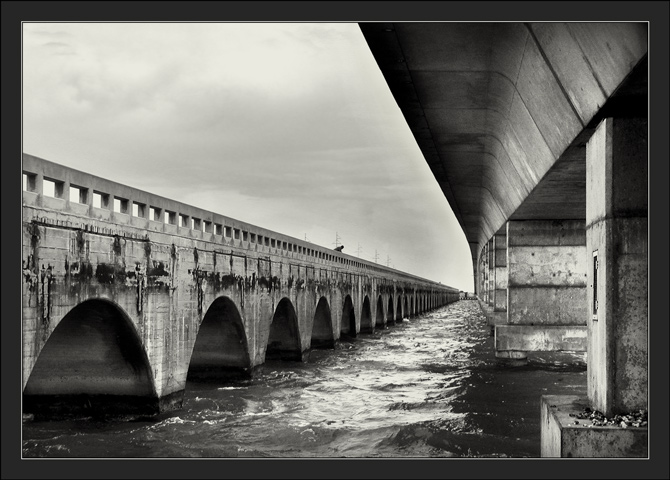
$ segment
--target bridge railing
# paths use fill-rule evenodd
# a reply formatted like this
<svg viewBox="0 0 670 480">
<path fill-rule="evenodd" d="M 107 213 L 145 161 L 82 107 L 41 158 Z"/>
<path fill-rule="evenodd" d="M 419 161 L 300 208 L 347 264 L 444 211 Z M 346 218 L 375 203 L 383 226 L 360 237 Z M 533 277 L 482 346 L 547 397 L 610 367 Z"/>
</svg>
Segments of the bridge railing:
<svg viewBox="0 0 670 480">
<path fill-rule="evenodd" d="M 226 246 L 292 258 L 341 268 L 359 273 L 391 274 L 451 293 L 459 291 L 439 283 L 368 261 L 229 217 L 131 187 L 24 153 L 23 158 L 23 205 L 65 212 L 72 215 L 111 223 L 217 243 Z"/>
</svg>

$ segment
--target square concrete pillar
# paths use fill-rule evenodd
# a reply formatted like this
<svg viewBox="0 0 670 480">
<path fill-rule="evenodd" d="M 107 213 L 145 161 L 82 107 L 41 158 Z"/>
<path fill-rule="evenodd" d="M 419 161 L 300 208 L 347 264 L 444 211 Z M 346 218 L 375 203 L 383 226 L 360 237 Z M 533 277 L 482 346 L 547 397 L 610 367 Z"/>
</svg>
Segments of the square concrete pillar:
<svg viewBox="0 0 670 480">
<path fill-rule="evenodd" d="M 540 221 L 508 221 L 507 229 L 507 325 L 496 325 L 496 356 L 505 357 L 504 352 L 535 351 L 586 351 L 586 249 L 585 222 L 580 220 L 544 220 Z"/>
<path fill-rule="evenodd" d="M 480 262 L 481 284 L 481 295 L 480 300 L 486 305 L 488 301 L 488 243 L 484 245 L 481 253 Z"/>
<path fill-rule="evenodd" d="M 492 334 L 494 333 L 493 329 L 495 325 L 506 324 L 507 320 L 507 267 L 506 234 L 501 234 L 497 233 L 492 239 L 490 246 L 490 250 L 489 261 L 491 262 L 490 275 L 492 279 L 491 284 L 491 297 L 490 308 L 485 312 L 487 319 L 487 324 L 492 327 Z"/>
<path fill-rule="evenodd" d="M 506 234 L 496 234 L 494 237 L 494 256 L 495 290 L 494 311 L 499 312 L 507 312 L 507 284 L 508 280 L 507 261 L 507 238 Z"/>
<path fill-rule="evenodd" d="M 478 243 L 470 242 L 469 241 L 469 245 L 472 259 L 473 275 L 473 292 L 476 296 L 480 293 L 479 279 L 480 277 L 479 266 Z"/>
<path fill-rule="evenodd" d="M 586 230 L 588 262 L 588 355 L 588 396 L 594 408 L 608 415 L 647 408 L 648 336 L 647 180 L 647 120 L 635 118 L 607 118 L 602 121 L 587 144 L 587 226 Z"/>
<path fill-rule="evenodd" d="M 494 241 L 493 236 L 488 242 L 488 288 L 489 292 L 488 299 L 488 305 L 493 307 L 495 303 L 495 258 Z"/>
<path fill-rule="evenodd" d="M 586 249 L 585 222 L 578 220 L 564 220 L 560 221 L 508 221 L 507 240 L 508 298 L 508 324 L 519 325 L 585 325 L 586 302 Z"/>
<path fill-rule="evenodd" d="M 487 241 L 484 252 L 484 279 L 485 299 L 486 304 L 488 305 L 489 297 L 490 296 L 489 281 L 490 272 L 489 265 L 489 255 L 488 253 L 489 249 L 489 245 Z"/>
</svg>

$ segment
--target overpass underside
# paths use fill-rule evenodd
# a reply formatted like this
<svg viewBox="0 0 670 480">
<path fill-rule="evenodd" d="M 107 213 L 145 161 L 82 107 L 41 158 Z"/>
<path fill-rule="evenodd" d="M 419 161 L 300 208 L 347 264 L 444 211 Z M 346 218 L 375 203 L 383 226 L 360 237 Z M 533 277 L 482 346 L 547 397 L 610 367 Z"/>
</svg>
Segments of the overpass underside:
<svg viewBox="0 0 670 480">
<path fill-rule="evenodd" d="M 647 23 L 443 23 L 361 23 L 360 28 L 414 137 L 463 230 L 471 248 L 477 295 L 496 337 L 496 355 L 511 362 L 525 363 L 528 351 L 586 351 L 588 374 L 588 400 L 581 402 L 608 415 L 647 408 L 647 292 L 648 36 Z M 559 438 L 564 429 L 557 427 L 543 435 L 543 456 L 605 456 L 621 454 L 621 450 L 568 450 Z M 624 456 L 639 456 L 643 450 L 628 446 Z"/>
</svg>

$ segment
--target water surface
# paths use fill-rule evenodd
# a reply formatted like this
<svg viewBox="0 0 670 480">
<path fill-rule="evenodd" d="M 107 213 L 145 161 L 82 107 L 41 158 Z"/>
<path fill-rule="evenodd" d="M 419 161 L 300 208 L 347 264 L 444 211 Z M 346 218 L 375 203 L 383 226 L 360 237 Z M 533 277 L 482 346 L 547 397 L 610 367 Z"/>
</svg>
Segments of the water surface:
<svg viewBox="0 0 670 480">
<path fill-rule="evenodd" d="M 23 427 L 23 457 L 121 458 L 126 457 L 437 457 L 540 457 L 540 395 L 586 395 L 586 368 L 583 354 L 534 354 L 526 367 L 507 367 L 495 358 L 490 330 L 477 301 L 460 301 L 382 330 L 339 343 L 334 350 L 314 350 L 306 363 L 271 361 L 258 368 L 251 379 L 220 384 L 187 382 L 183 409 L 151 417 L 98 420 L 93 418 L 62 421 L 25 421 Z"/>
</svg>

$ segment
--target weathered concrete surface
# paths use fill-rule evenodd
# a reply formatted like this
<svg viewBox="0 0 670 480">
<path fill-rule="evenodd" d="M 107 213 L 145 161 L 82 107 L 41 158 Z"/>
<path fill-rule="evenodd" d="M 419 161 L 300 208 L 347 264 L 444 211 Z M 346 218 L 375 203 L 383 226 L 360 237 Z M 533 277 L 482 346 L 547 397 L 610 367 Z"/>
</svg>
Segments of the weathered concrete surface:
<svg viewBox="0 0 670 480">
<path fill-rule="evenodd" d="M 494 310 L 496 313 L 507 312 L 507 294 L 508 280 L 507 257 L 507 238 L 506 233 L 498 233 L 493 237 L 494 251 L 495 281 L 495 291 Z"/>
<path fill-rule="evenodd" d="M 496 358 L 501 360 L 506 366 L 511 367 L 515 367 L 524 366 L 528 364 L 528 356 L 527 351 L 517 350 L 496 350 L 495 355 Z"/>
<path fill-rule="evenodd" d="M 580 420 L 570 416 L 583 412 L 585 407 L 590 406 L 587 398 L 569 395 L 565 396 L 547 395 L 541 397 L 541 457 L 594 458 L 648 458 L 648 429 L 644 427 L 630 427 L 624 428 L 611 426 L 599 427 L 588 427 L 590 420 Z"/>
<path fill-rule="evenodd" d="M 507 225 L 507 252 L 508 290 L 507 323 L 511 325 L 585 325 L 586 305 L 586 258 L 584 222 L 573 220 L 562 221 L 510 221 Z"/>
<path fill-rule="evenodd" d="M 492 306 L 480 299 L 478 299 L 479 304 L 483 314 L 486 318 L 488 327 L 490 325 L 490 332 L 493 337 L 495 329 L 495 325 L 506 324 L 507 320 L 507 316 L 506 312 L 496 312 L 493 306 Z"/>
<path fill-rule="evenodd" d="M 585 325 L 586 321 L 584 317 L 586 310 L 586 288 L 568 288 L 536 286 L 532 287 L 509 287 L 509 308 L 507 314 L 507 324 L 514 325 Z"/>
<path fill-rule="evenodd" d="M 489 273 L 488 262 L 489 257 L 488 254 L 488 243 L 483 247 L 477 263 L 477 277 L 476 282 L 478 285 L 478 297 L 481 302 L 488 304 L 488 297 L 489 293 L 488 288 L 488 277 Z"/>
<path fill-rule="evenodd" d="M 647 119 L 629 118 L 608 118 L 601 123 L 587 146 L 587 249 L 591 258 L 588 268 L 589 341 L 588 356 L 588 394 L 594 407 L 607 415 L 647 408 L 648 336 L 648 268 L 647 233 Z M 594 274 L 597 253 L 597 282 Z"/>
<path fill-rule="evenodd" d="M 488 266 L 488 283 L 487 288 L 489 293 L 488 296 L 488 304 L 491 306 L 495 306 L 495 298 L 496 284 L 495 275 L 496 271 L 495 264 L 495 253 L 494 238 L 491 238 L 488 243 L 488 258 L 487 262 Z"/>
<path fill-rule="evenodd" d="M 498 311 L 490 310 L 485 313 L 487 320 L 487 324 L 493 326 L 498 325 L 502 325 L 507 323 L 507 313 L 503 311 Z"/>
<path fill-rule="evenodd" d="M 301 360 L 313 346 L 331 346 L 343 335 L 355 336 L 362 329 L 373 330 L 372 318 L 400 320 L 410 314 L 410 302 L 416 314 L 458 299 L 458 290 L 271 231 L 144 192 L 25 154 L 22 163 L 28 190 L 23 192 L 23 363 L 24 407 L 29 410 L 72 405 L 98 410 L 127 402 L 133 411 L 162 410 L 180 406 L 188 371 L 197 376 L 214 376 L 232 371 L 246 374 L 268 357 Z M 43 179 L 56 181 L 56 199 L 43 194 Z M 124 201 L 126 213 L 113 210 L 114 198 Z M 69 198 L 70 185 L 79 187 L 77 198 Z M 185 227 L 171 222 L 181 215 L 186 219 Z M 162 221 L 164 211 L 171 213 L 167 221 Z M 93 194 L 104 196 L 98 205 Z M 390 312 L 377 312 L 387 304 Z"/>
<path fill-rule="evenodd" d="M 571 326 L 549 325 L 536 326 L 526 325 L 497 325 L 495 329 L 495 344 L 496 352 L 509 351 L 574 351 L 582 352 L 586 351 L 587 341 L 587 326 Z"/>
</svg>

